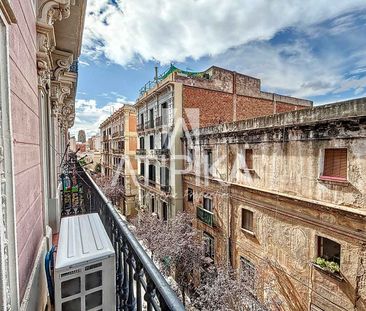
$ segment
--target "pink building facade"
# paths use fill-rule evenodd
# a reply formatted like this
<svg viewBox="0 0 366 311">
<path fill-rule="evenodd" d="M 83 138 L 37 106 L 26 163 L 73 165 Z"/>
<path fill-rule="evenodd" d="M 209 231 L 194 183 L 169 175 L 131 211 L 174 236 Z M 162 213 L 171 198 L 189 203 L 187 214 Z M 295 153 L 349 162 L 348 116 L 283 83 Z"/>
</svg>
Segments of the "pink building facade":
<svg viewBox="0 0 366 311">
<path fill-rule="evenodd" d="M 0 109 L 1 114 L 0 141 L 0 175 L 2 204 L 0 242 L 0 305 L 6 310 L 44 310 L 47 299 L 47 290 L 44 272 L 44 256 L 52 243 L 52 233 L 57 232 L 59 221 L 59 200 L 58 181 L 61 170 L 60 166 L 67 143 L 67 132 L 74 122 L 74 107 L 77 77 L 77 60 L 80 54 L 86 0 L 0 0 Z"/>
</svg>

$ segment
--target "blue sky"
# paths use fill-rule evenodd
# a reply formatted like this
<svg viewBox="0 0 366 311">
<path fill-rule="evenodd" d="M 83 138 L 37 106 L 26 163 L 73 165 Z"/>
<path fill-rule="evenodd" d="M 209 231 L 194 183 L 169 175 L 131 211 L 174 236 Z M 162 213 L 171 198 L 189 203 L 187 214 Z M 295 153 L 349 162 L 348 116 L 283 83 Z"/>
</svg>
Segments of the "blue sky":
<svg viewBox="0 0 366 311">
<path fill-rule="evenodd" d="M 154 66 L 158 65 L 161 73 L 173 62 L 178 68 L 200 71 L 215 65 L 262 79 L 262 89 L 286 95 L 301 97 L 313 100 L 316 105 L 352 98 L 366 96 L 366 0 L 333 1 L 327 0 L 259 0 L 255 1 L 243 0 L 187 0 L 183 1 L 163 0 L 89 0 L 88 4 L 82 52 L 80 62 L 75 125 L 70 133 L 74 134 L 80 129 L 85 129 L 89 136 L 98 132 L 98 125 L 112 112 L 124 104 L 133 104 L 138 95 L 138 91 L 154 74 Z"/>
</svg>

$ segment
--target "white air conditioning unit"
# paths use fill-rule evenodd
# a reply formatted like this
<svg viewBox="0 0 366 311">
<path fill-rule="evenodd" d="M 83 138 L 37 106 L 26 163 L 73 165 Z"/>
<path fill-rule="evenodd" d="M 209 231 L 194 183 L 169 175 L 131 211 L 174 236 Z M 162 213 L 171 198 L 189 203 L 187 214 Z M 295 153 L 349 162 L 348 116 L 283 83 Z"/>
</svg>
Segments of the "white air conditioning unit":
<svg viewBox="0 0 366 311">
<path fill-rule="evenodd" d="M 106 311 L 115 311 L 116 290 L 115 285 L 116 272 L 115 269 L 115 252 L 98 214 L 87 214 L 83 215 L 62 218 L 61 223 L 55 268 L 55 311 L 97 311 L 101 310 Z"/>
</svg>

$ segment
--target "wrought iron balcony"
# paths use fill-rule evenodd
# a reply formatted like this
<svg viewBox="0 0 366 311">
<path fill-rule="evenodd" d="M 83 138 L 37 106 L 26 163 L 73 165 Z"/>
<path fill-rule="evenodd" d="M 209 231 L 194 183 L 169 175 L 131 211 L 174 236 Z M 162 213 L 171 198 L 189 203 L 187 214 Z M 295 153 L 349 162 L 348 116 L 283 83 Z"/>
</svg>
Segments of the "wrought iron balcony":
<svg viewBox="0 0 366 311">
<path fill-rule="evenodd" d="M 155 121 L 156 126 L 158 127 L 162 126 L 162 117 L 160 116 L 156 118 Z"/>
<path fill-rule="evenodd" d="M 172 192 L 171 191 L 171 186 L 169 185 L 161 185 L 160 187 L 161 191 L 168 193 Z"/>
<path fill-rule="evenodd" d="M 145 129 L 150 129 L 154 128 L 154 120 L 150 120 L 146 122 L 145 125 Z"/>
<path fill-rule="evenodd" d="M 144 124 L 142 123 L 143 124 L 138 124 L 137 127 L 137 131 L 143 131 L 144 129 Z"/>
<path fill-rule="evenodd" d="M 213 226 L 214 222 L 214 220 L 213 213 L 210 212 L 200 206 L 197 206 L 197 218 L 203 222 L 210 226 Z"/>
<path fill-rule="evenodd" d="M 124 154 L 125 153 L 125 149 L 119 148 L 115 149 L 112 149 L 112 152 L 115 154 Z"/>
<path fill-rule="evenodd" d="M 170 155 L 170 150 L 166 148 L 162 149 L 155 149 L 155 155 L 157 155 L 159 157 L 169 157 Z"/>
<path fill-rule="evenodd" d="M 146 308 L 148 310 L 169 310 L 184 311 L 183 305 L 157 268 L 151 259 L 146 253 L 141 245 L 129 228 L 125 220 L 122 219 L 115 209 L 92 179 L 84 170 L 80 165 L 76 164 L 76 174 L 73 174 L 77 181 L 79 201 L 77 202 L 78 208 L 78 213 L 98 213 L 100 216 L 109 237 L 114 247 L 116 255 L 116 310 L 142 310 Z M 74 208 L 73 203 L 70 208 Z"/>
<path fill-rule="evenodd" d="M 146 155 L 146 149 L 137 149 L 136 151 L 136 155 Z"/>
</svg>

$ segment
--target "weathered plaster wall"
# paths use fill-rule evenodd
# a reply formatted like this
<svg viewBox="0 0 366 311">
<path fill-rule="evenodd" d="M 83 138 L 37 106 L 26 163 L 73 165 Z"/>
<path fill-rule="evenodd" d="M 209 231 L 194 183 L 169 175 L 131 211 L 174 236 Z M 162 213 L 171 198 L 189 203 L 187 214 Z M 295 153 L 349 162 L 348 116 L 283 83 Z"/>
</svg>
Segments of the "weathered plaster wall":
<svg viewBox="0 0 366 311">
<path fill-rule="evenodd" d="M 20 296 L 23 297 L 43 234 L 42 207 L 40 153 L 38 91 L 36 64 L 36 38 L 34 1 L 26 1 L 14 0 L 12 3 L 18 23 L 11 26 L 9 30 L 10 54 L 11 100 L 12 121 L 14 142 L 15 178 L 16 198 L 17 240 L 19 267 Z"/>
<path fill-rule="evenodd" d="M 185 202 L 184 209 L 195 215 L 203 193 L 212 195 L 214 204 L 214 218 L 224 220 L 211 227 L 196 219 L 195 224 L 198 228 L 211 234 L 215 239 L 216 257 L 217 262 L 225 262 L 225 255 L 232 254 L 230 261 L 239 269 L 241 256 L 248 259 L 264 272 L 264 283 L 282 299 L 284 310 L 308 310 L 313 306 L 326 310 L 366 310 L 366 276 L 364 270 L 366 237 L 365 214 L 366 181 L 362 173 L 366 170 L 366 117 L 366 103 L 364 99 L 278 115 L 220 125 L 193 131 L 194 139 L 185 141 L 185 150 L 194 148 L 194 167 L 184 177 Z M 324 148 L 348 148 L 348 183 L 330 183 L 318 180 L 322 170 L 322 155 Z M 322 271 L 312 264 L 317 256 L 317 236 L 326 237 L 341 244 L 340 268 L 343 281 Z M 249 209 L 254 213 L 253 234 L 241 229 L 241 208 Z M 212 149 L 214 168 L 211 177 L 203 178 L 204 149 Z M 244 160 L 245 150 L 249 148 L 253 149 L 254 172 L 245 170 Z M 194 203 L 187 202 L 187 187 L 194 189 Z M 228 253 L 228 240 L 231 246 Z M 225 201 L 226 194 L 230 201 Z"/>
</svg>

